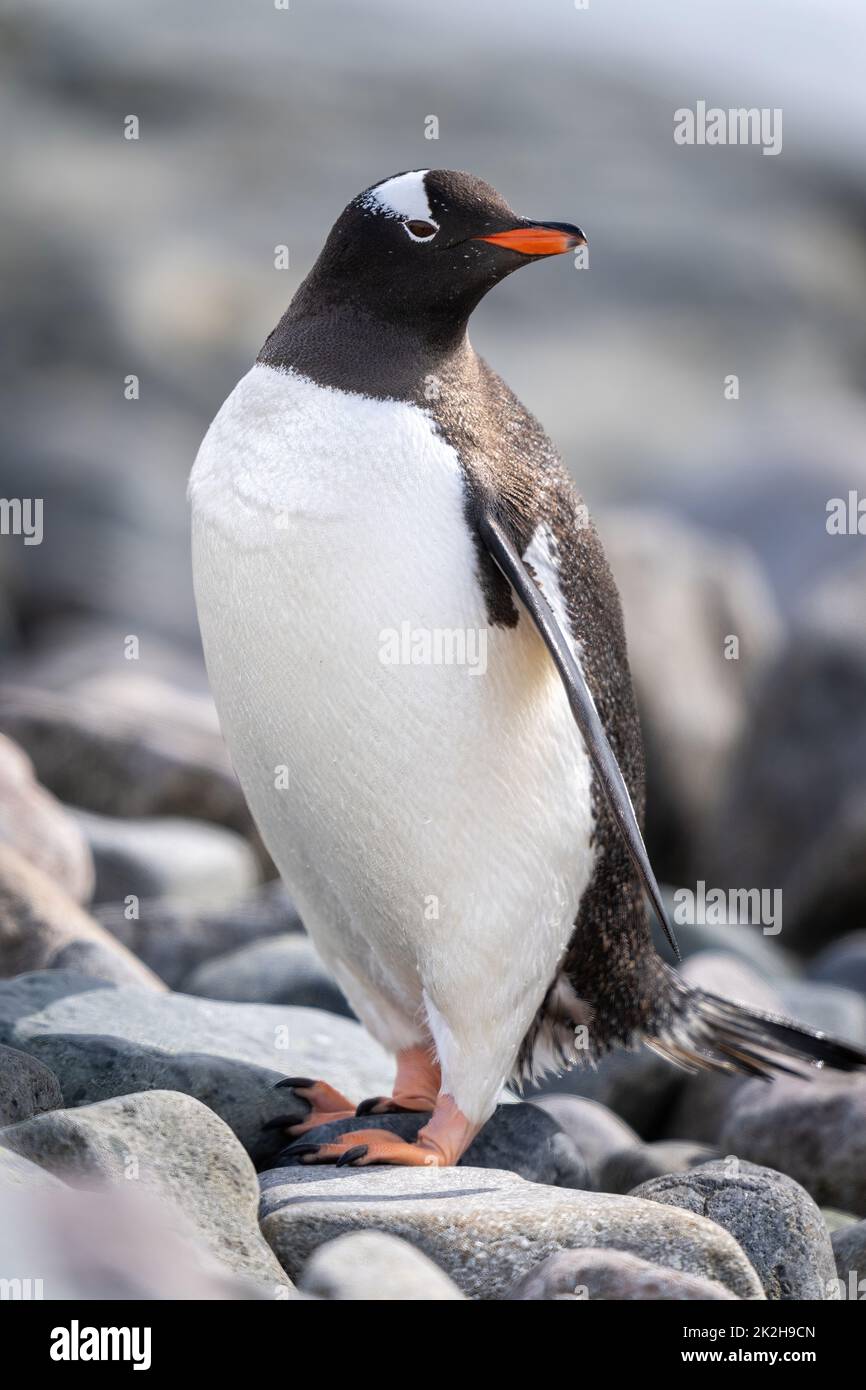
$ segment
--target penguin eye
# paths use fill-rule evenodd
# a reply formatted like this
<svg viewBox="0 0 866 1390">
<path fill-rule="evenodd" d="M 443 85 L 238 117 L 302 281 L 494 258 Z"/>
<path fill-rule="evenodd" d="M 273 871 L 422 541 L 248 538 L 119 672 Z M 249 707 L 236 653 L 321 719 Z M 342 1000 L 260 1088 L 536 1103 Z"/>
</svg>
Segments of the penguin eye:
<svg viewBox="0 0 866 1390">
<path fill-rule="evenodd" d="M 431 222 L 416 219 L 407 221 L 403 223 L 405 229 L 413 240 L 430 240 L 436 233 L 439 229 L 437 225 Z"/>
</svg>

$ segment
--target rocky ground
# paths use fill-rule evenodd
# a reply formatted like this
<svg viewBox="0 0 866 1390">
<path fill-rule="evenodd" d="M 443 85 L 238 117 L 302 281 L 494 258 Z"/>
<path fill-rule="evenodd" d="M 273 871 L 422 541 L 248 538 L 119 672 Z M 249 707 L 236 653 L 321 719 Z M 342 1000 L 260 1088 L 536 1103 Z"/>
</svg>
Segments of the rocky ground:
<svg viewBox="0 0 866 1390">
<path fill-rule="evenodd" d="M 19 1279 L 42 1270 L 46 1296 L 371 1299 L 832 1299 L 858 1297 L 866 1260 L 866 1074 L 761 1082 L 686 1075 L 648 1052 L 607 1058 L 595 1071 L 572 1073 L 525 1101 L 507 1097 L 456 1170 L 305 1167 L 290 1155 L 282 1124 L 302 1118 L 306 1104 L 274 1084 L 287 1075 L 323 1076 L 356 1099 L 389 1090 L 392 1063 L 357 1024 L 319 959 L 252 829 L 195 662 L 175 651 L 150 658 L 148 673 L 106 661 L 110 634 L 97 627 L 51 657 L 22 657 L 0 700 L 0 1276 Z M 652 643 L 634 642 L 635 673 L 648 727 L 653 782 L 668 811 L 656 843 L 679 864 L 723 865 L 735 842 L 752 854 L 757 881 L 785 884 L 785 926 L 776 936 L 746 924 L 680 927 L 687 977 L 701 985 L 866 1044 L 866 933 L 862 929 L 863 698 L 866 652 L 848 576 L 789 633 L 778 622 L 751 563 L 731 583 L 685 527 L 651 565 L 634 514 L 610 514 L 607 526 L 633 629 L 650 630 L 669 590 L 674 553 L 683 590 L 705 595 L 699 617 L 679 623 L 684 688 L 676 699 L 709 711 L 700 727 L 672 718 L 662 699 Z M 762 633 L 750 678 L 703 698 L 714 627 L 748 630 Z M 718 794 L 688 799 L 681 768 L 700 764 Z M 836 756 L 835 708 L 848 707 L 847 758 Z M 782 714 L 767 707 L 783 681 L 790 697 Z M 791 684 L 791 664 L 806 668 L 803 695 Z M 412 1136 L 419 1117 L 388 1117 Z M 807 757 L 804 723 L 822 752 Z M 655 583 L 632 583 L 642 564 Z"/>
</svg>

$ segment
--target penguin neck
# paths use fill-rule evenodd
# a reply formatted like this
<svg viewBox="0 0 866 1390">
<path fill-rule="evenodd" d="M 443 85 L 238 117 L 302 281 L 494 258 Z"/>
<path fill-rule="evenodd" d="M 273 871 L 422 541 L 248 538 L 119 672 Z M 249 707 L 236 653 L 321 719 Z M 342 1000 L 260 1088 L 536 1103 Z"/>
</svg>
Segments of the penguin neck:
<svg viewBox="0 0 866 1390">
<path fill-rule="evenodd" d="M 299 293 L 268 338 L 256 361 L 279 369 L 295 371 L 320 385 L 377 398 L 428 403 L 441 377 L 454 375 L 454 370 L 475 357 L 467 335 L 467 318 L 422 324 L 401 322 L 378 316 L 358 304 L 333 302 L 313 307 Z"/>
</svg>

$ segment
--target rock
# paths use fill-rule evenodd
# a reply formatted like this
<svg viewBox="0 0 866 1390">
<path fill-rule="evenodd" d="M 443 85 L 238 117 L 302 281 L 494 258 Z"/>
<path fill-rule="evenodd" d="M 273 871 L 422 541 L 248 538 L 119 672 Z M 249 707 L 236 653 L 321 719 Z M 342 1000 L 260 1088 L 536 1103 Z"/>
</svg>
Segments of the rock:
<svg viewBox="0 0 866 1390">
<path fill-rule="evenodd" d="M 273 1296 L 274 1284 L 264 1291 L 247 1277 L 235 1276 L 201 1243 L 201 1237 L 182 1212 L 129 1182 L 100 1191 L 73 1190 L 44 1169 L 0 1147 L 0 1269 L 26 1271 L 12 1297 L 59 1300 L 240 1300 Z M 283 1273 L 278 1297 L 297 1298 Z"/>
<path fill-rule="evenodd" d="M 250 1279 L 274 1296 L 286 1280 L 259 1232 L 257 1221 L 258 1189 L 254 1166 L 230 1130 L 210 1109 L 189 1096 L 169 1091 L 157 1090 L 114 1098 L 72 1110 L 56 1110 L 5 1129 L 0 1136 L 3 1145 L 38 1164 L 73 1186 L 93 1187 L 97 1183 L 141 1182 L 142 1188 L 185 1214 L 203 1244 L 230 1273 Z"/>
<path fill-rule="evenodd" d="M 717 827 L 718 882 L 774 886 L 784 891 L 784 943 L 808 951 L 860 923 L 866 888 L 866 797 L 866 631 L 862 622 L 863 560 L 853 574 L 835 571 L 815 590 L 797 616 L 787 641 L 757 691 L 752 720 L 736 756 Z"/>
<path fill-rule="evenodd" d="M 771 1085 L 758 1081 L 749 1082 L 740 1092 L 725 1121 L 720 1141 L 723 1151 L 737 1154 L 740 1158 L 785 1172 L 806 1188 L 819 1205 L 838 1207 L 861 1216 L 866 1215 L 866 1073 L 827 1072 L 810 1079 L 779 1077 Z"/>
<path fill-rule="evenodd" d="M 131 975 L 127 957 L 116 950 L 116 943 L 95 942 L 82 940 L 75 940 L 60 949 L 51 961 L 51 969 L 75 972 L 107 984 L 126 985 L 135 982 Z M 154 977 L 151 987 L 163 989 L 164 985 Z"/>
<path fill-rule="evenodd" d="M 20 1050 L 0 1045 L 0 1127 L 20 1122 L 42 1112 L 61 1107 L 63 1103 L 61 1088 L 52 1071 L 35 1058 Z"/>
<path fill-rule="evenodd" d="M 818 1208 L 801 1186 L 781 1173 L 732 1158 L 708 1163 L 686 1172 L 655 1178 L 636 1189 L 631 1196 L 684 1209 L 711 1220 L 729 1231 L 745 1252 L 757 1272 L 768 1300 L 824 1299 L 835 1296 L 833 1255 L 829 1235 Z"/>
<path fill-rule="evenodd" d="M 135 715 L 161 705 L 176 724 L 217 734 L 219 727 L 215 706 L 209 693 L 206 670 L 201 652 L 192 646 L 180 645 L 149 631 L 140 643 L 139 663 L 125 659 L 129 646 L 128 622 L 118 625 L 83 613 L 67 613 L 39 623 L 25 649 L 12 654 L 6 666 L 8 682 L 54 692 L 66 692 L 111 704 Z"/>
<path fill-rule="evenodd" d="M 281 883 L 274 881 L 260 886 L 254 893 L 212 909 L 164 899 L 146 900 L 137 905 L 138 916 L 128 915 L 131 910 L 116 906 L 97 907 L 93 912 L 100 923 L 172 988 L 179 988 L 198 966 L 237 947 L 250 944 L 258 939 L 301 930 L 300 920 Z"/>
<path fill-rule="evenodd" d="M 0 1199 L 7 1199 L 7 1205 L 10 1210 L 26 1192 L 34 1192 L 38 1194 L 51 1189 L 62 1189 L 63 1183 L 34 1162 L 0 1145 Z M 3 1237 L 3 1223 L 0 1221 L 0 1243 Z M 6 1269 L 15 1268 L 15 1265 L 5 1264 Z M 0 1262 L 0 1269 L 5 1267 Z"/>
<path fill-rule="evenodd" d="M 550 1116 L 529 1103 L 501 1104 L 462 1157 L 459 1166 L 512 1172 L 529 1181 L 548 1185 L 586 1190 L 592 1186 L 589 1170 L 582 1155 L 571 1139 Z M 429 1112 L 400 1114 L 355 1116 L 321 1125 L 303 1135 L 298 1144 L 333 1142 L 343 1134 L 362 1129 L 388 1129 L 411 1142 L 430 1118 Z M 290 1142 L 274 1161 L 274 1167 L 293 1163 L 293 1146 Z"/>
<path fill-rule="evenodd" d="M 849 1213 L 840 1211 L 834 1208 L 823 1207 L 822 1214 L 825 1224 L 832 1237 L 835 1233 L 857 1223 L 857 1217 Z"/>
<path fill-rule="evenodd" d="M 681 973 L 689 984 L 758 1009 L 779 1013 L 782 1006 L 778 992 L 750 967 L 744 964 L 733 955 L 723 951 L 705 951 L 691 956 L 685 963 Z"/>
<path fill-rule="evenodd" d="M 608 1156 L 600 1172 L 598 1186 L 604 1192 L 626 1194 L 652 1179 L 670 1174 L 684 1173 L 719 1156 L 717 1151 L 707 1146 L 690 1141 L 669 1140 L 630 1147 Z"/>
<path fill-rule="evenodd" d="M 39 780 L 62 801 L 105 816 L 177 816 L 216 822 L 247 835 L 251 830 L 251 818 L 218 732 L 185 723 L 167 709 L 164 689 L 147 710 L 119 707 L 110 697 L 77 696 L 6 685 L 0 688 L 0 729 L 17 741 L 32 758 Z"/>
<path fill-rule="evenodd" d="M 623 1250 L 653 1263 L 720 1282 L 739 1298 L 762 1298 L 761 1284 L 741 1248 L 726 1231 L 700 1217 L 639 1200 L 530 1183 L 514 1175 L 489 1169 L 408 1167 L 324 1168 L 311 1165 L 271 1170 L 261 1175 L 263 1232 L 289 1276 L 296 1279 L 314 1250 L 335 1237 L 371 1227 L 409 1241 L 437 1264 L 469 1298 L 500 1299 L 538 1263 L 560 1250 L 581 1247 Z"/>
<path fill-rule="evenodd" d="M 597 1103 L 612 1111 L 643 1138 L 652 1139 L 659 1137 L 664 1121 L 685 1081 L 685 1073 L 645 1047 L 633 1052 L 615 1051 L 601 1058 L 596 1067 L 576 1067 L 558 1077 L 550 1083 L 556 1095 L 566 1094 Z M 546 1082 L 538 1088 L 527 1088 L 527 1097 L 535 1102 L 547 1096 Z"/>
<path fill-rule="evenodd" d="M 94 884 L 94 868 L 88 845 L 73 819 L 51 794 L 36 781 L 31 760 L 9 739 L 0 734 L 0 842 L 9 845 L 61 887 L 71 898 L 80 903 L 89 901 Z"/>
<path fill-rule="evenodd" d="M 533 1102 L 554 1120 L 573 1142 L 586 1161 L 592 1180 L 592 1186 L 598 1188 L 600 1175 L 605 1161 L 612 1154 L 619 1153 L 641 1144 L 640 1136 L 615 1113 L 600 1103 L 583 1097 L 554 1093 L 537 1097 Z"/>
<path fill-rule="evenodd" d="M 779 983 L 779 991 L 786 1015 L 792 1019 L 841 1039 L 861 1045 L 866 1044 L 866 998 L 852 990 L 835 985 L 809 981 L 793 981 Z"/>
<path fill-rule="evenodd" d="M 811 961 L 808 973 L 812 979 L 818 982 L 837 985 L 866 995 L 866 930 L 848 933 L 832 943 Z"/>
<path fill-rule="evenodd" d="M 697 834 L 724 779 L 735 744 L 746 726 L 748 689 L 758 680 L 780 640 L 780 625 L 774 602 L 752 553 L 742 543 L 712 534 L 662 510 L 637 508 L 608 511 L 601 520 L 602 536 L 622 599 L 629 655 L 646 743 L 650 797 L 647 832 L 654 865 L 667 878 L 670 868 L 696 865 Z M 738 660 L 725 659 L 726 643 L 734 633 L 739 641 Z"/>
<path fill-rule="evenodd" d="M 828 939 L 846 932 L 850 926 L 862 921 L 866 890 L 866 795 L 853 789 L 841 803 L 821 833 L 816 830 L 815 839 L 805 847 L 801 858 L 793 867 L 785 891 L 791 905 L 786 917 L 786 940 L 796 949 L 810 953 L 825 945 Z"/>
<path fill-rule="evenodd" d="M 855 1224 L 849 1224 L 833 1233 L 831 1239 L 837 1277 L 841 1285 L 840 1292 L 842 1298 L 861 1300 L 866 1298 L 866 1219 Z"/>
<path fill-rule="evenodd" d="M 461 1164 L 472 1167 L 510 1171 L 527 1180 L 551 1186 L 588 1190 L 593 1186 L 590 1170 L 580 1149 L 552 1116 L 532 1104 L 522 1103 L 499 1106 L 462 1158 Z"/>
<path fill-rule="evenodd" d="M 27 975 L 0 984 L 0 1041 L 39 1057 L 58 1075 L 66 1106 L 79 1106 L 112 1097 L 156 1089 L 178 1091 L 195 1097 L 222 1117 L 257 1161 L 266 1162 L 286 1144 L 286 1135 L 262 1127 L 282 1115 L 296 1123 L 308 1113 L 308 1105 L 286 1089 L 274 1090 L 275 1083 L 286 1076 L 323 1076 L 356 1100 L 390 1091 L 394 1063 L 355 1022 L 315 1010 L 218 1002 L 127 987 L 111 988 L 70 972 L 52 971 Z"/>
<path fill-rule="evenodd" d="M 465 1299 L 456 1284 L 426 1256 L 404 1240 L 376 1230 L 364 1230 L 341 1236 L 319 1247 L 303 1270 L 299 1282 L 301 1288 L 311 1295 L 322 1299 L 340 1301 L 444 1301 Z"/>
<path fill-rule="evenodd" d="M 127 818 L 107 817 L 79 811 L 75 817 L 91 849 L 95 866 L 94 902 L 122 904 L 131 895 L 143 899 L 164 897 L 208 905 L 216 905 L 252 890 L 258 881 L 258 859 L 247 841 L 235 832 L 206 822 L 177 818 Z"/>
<path fill-rule="evenodd" d="M 665 1135 L 672 1138 L 685 1138 L 701 1143 L 715 1145 L 726 1114 L 735 1097 L 746 1081 L 744 1077 L 701 1072 L 685 1079 L 665 1121 Z M 682 968 L 683 977 L 692 985 L 752 1007 L 776 1014 L 784 1014 L 785 1010 L 779 993 L 748 966 L 734 956 L 723 952 L 706 951 L 691 956 Z"/>
<path fill-rule="evenodd" d="M 734 921 L 723 924 L 697 923 L 680 925 L 674 921 L 675 903 L 673 897 L 674 889 L 669 887 L 664 890 L 669 913 L 684 960 L 703 952 L 733 956 L 771 987 L 783 980 L 796 978 L 802 971 L 800 959 L 779 945 L 779 935 L 764 934 L 762 927 L 746 922 Z M 669 947 L 657 921 L 653 915 L 653 934 L 657 950 L 664 956 Z"/>
<path fill-rule="evenodd" d="M 311 940 L 304 933 L 292 932 L 254 942 L 199 965 L 183 983 L 183 992 L 209 998 L 259 1003 L 286 1004 L 317 1008 L 348 1017 L 354 1017 L 340 988 L 329 974 Z"/>
<path fill-rule="evenodd" d="M 562 1250 L 550 1256 L 515 1283 L 505 1296 L 508 1300 L 533 1301 L 585 1301 L 613 1300 L 690 1301 L 737 1300 L 737 1296 L 722 1284 L 695 1274 L 685 1274 L 673 1268 L 658 1265 L 619 1250 L 582 1249 Z"/>
<path fill-rule="evenodd" d="M 91 967 L 110 960 L 107 967 L 130 983 L 149 990 L 163 990 L 161 982 L 61 889 L 36 867 L 7 845 L 0 845 L 0 977 L 10 977 L 27 971 L 52 969 L 66 950 L 78 946 L 90 948 L 86 957 Z"/>
</svg>

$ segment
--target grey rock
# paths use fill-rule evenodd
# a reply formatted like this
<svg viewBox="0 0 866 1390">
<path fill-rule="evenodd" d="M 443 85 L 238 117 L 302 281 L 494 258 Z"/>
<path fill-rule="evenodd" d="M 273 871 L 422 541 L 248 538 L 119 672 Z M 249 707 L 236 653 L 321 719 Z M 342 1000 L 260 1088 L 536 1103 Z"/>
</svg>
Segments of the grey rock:
<svg viewBox="0 0 866 1390">
<path fill-rule="evenodd" d="M 832 1237 L 837 1232 L 857 1223 L 857 1217 L 849 1213 L 828 1207 L 822 1207 L 822 1214 L 825 1224 Z"/>
<path fill-rule="evenodd" d="M 840 802 L 823 829 L 804 849 L 802 856 L 793 867 L 785 891 L 791 907 L 786 916 L 786 940 L 797 949 L 808 954 L 825 945 L 828 940 L 862 921 L 863 905 L 866 900 L 866 796 L 861 789 L 839 787 Z"/>
<path fill-rule="evenodd" d="M 39 780 L 62 801 L 107 816 L 176 816 L 213 821 L 245 834 L 251 831 L 251 818 L 217 730 L 185 722 L 170 708 L 170 691 L 162 689 L 152 697 L 149 710 L 128 705 L 121 707 L 111 695 L 101 699 L 94 693 L 71 695 L 6 685 L 0 689 L 0 729 L 18 742 L 32 759 Z"/>
<path fill-rule="evenodd" d="M 866 1044 L 866 998 L 851 989 L 815 981 L 780 982 L 779 991 L 786 1015 L 792 1019 L 841 1039 L 862 1045 Z"/>
<path fill-rule="evenodd" d="M 759 678 L 780 640 L 780 624 L 773 599 L 752 552 L 739 542 L 713 534 L 658 508 L 617 509 L 603 515 L 604 542 L 622 599 L 629 654 L 645 736 L 649 783 L 653 789 L 654 863 L 664 875 L 671 864 L 696 864 L 696 835 L 723 780 L 734 748 L 746 724 L 748 688 Z M 736 661 L 724 659 L 725 642 L 730 633 L 739 635 L 741 656 Z"/>
<path fill-rule="evenodd" d="M 832 573 L 799 613 L 784 647 L 761 683 L 746 736 L 738 750 L 718 828 L 719 882 L 773 885 L 784 892 L 786 946 L 808 951 L 860 923 L 866 885 L 866 797 L 866 633 L 862 619 L 863 561 L 858 562 L 853 585 L 845 571 Z"/>
<path fill-rule="evenodd" d="M 702 952 L 721 953 L 734 957 L 772 987 L 777 987 L 780 981 L 797 978 L 802 972 L 802 961 L 780 944 L 780 934 L 765 934 L 761 926 L 737 921 L 724 924 L 697 923 L 679 924 L 674 921 L 675 904 L 673 895 L 676 890 L 669 886 L 664 889 L 665 898 L 683 958 L 688 959 Z M 660 927 L 653 917 L 653 932 L 657 949 L 663 954 L 668 948 Z"/>
<path fill-rule="evenodd" d="M 840 1294 L 843 1299 L 855 1299 L 860 1300 L 866 1298 L 866 1219 L 846 1226 L 833 1232 L 831 1239 L 837 1274 L 840 1285 Z"/>
<path fill-rule="evenodd" d="M 771 1085 L 755 1080 L 743 1088 L 727 1116 L 719 1143 L 723 1150 L 789 1174 L 807 1190 L 819 1205 L 836 1207 L 866 1216 L 866 1073 L 827 1073 L 808 1079 L 778 1077 Z"/>
<path fill-rule="evenodd" d="M 341 990 L 326 969 L 312 942 L 305 934 L 293 932 L 260 940 L 206 962 L 195 969 L 183 983 L 184 993 L 217 999 L 315 1007 L 352 1018 L 352 1012 Z"/>
<path fill-rule="evenodd" d="M 598 1102 L 583 1097 L 554 1093 L 537 1097 L 533 1102 L 555 1121 L 570 1138 L 587 1163 L 594 1187 L 600 1187 L 599 1179 L 605 1161 L 612 1154 L 619 1153 L 642 1144 L 639 1135 L 614 1112 Z"/>
<path fill-rule="evenodd" d="M 679 1301 L 700 1301 L 737 1300 L 737 1296 L 722 1284 L 695 1274 L 686 1274 L 674 1268 L 654 1264 L 620 1250 L 583 1249 L 565 1250 L 550 1256 L 513 1285 L 506 1296 L 509 1300 L 528 1301 L 618 1301 L 622 1300 Z"/>
<path fill-rule="evenodd" d="M 62 1093 L 58 1080 L 50 1069 L 30 1055 L 17 1049 L 0 1045 L 0 1127 L 20 1122 L 44 1111 L 55 1109 L 63 1105 Z"/>
<path fill-rule="evenodd" d="M 137 973 L 130 967 L 128 957 L 116 950 L 116 942 L 97 942 L 86 940 L 75 940 L 61 948 L 51 960 L 51 969 L 75 972 L 106 984 L 125 985 L 136 983 Z"/>
<path fill-rule="evenodd" d="M 165 696 L 175 722 L 216 732 L 219 722 L 213 701 L 209 694 L 206 671 L 200 650 L 168 640 L 151 631 L 143 636 L 138 664 L 125 659 L 128 643 L 128 624 L 113 624 L 92 615 L 67 613 L 40 622 L 26 648 L 13 653 L 6 665 L 8 682 L 56 692 L 67 692 L 112 703 L 133 712 L 154 707 Z"/>
<path fill-rule="evenodd" d="M 66 1106 L 79 1106 L 115 1096 L 156 1089 L 179 1091 L 197 1098 L 225 1120 L 257 1162 L 266 1162 L 286 1144 L 286 1135 L 262 1127 L 283 1115 L 293 1124 L 307 1116 L 309 1106 L 286 1089 L 274 1090 L 275 1083 L 285 1076 L 322 1076 L 356 1100 L 390 1091 L 394 1063 L 355 1022 L 316 1010 L 219 1002 L 125 987 L 113 989 L 71 972 L 53 971 L 25 975 L 0 984 L 0 1041 L 39 1057 L 58 1075 Z"/>
<path fill-rule="evenodd" d="M 131 895 L 144 899 L 164 897 L 214 906 L 250 891 L 258 881 L 258 860 L 246 839 L 222 826 L 175 817 L 123 818 L 102 816 L 80 811 L 73 813 L 91 849 L 95 868 L 94 902 L 122 904 Z"/>
<path fill-rule="evenodd" d="M 746 1081 L 743 1077 L 702 1072 L 686 1078 L 665 1120 L 665 1135 L 672 1138 L 685 1138 L 712 1145 L 716 1144 L 726 1113 Z M 707 951 L 690 956 L 681 972 L 690 984 L 749 1006 L 776 1014 L 784 1014 L 785 1010 L 779 993 L 749 966 L 735 956 L 722 952 Z"/>
<path fill-rule="evenodd" d="M 556 1078 L 554 1094 L 567 1094 L 597 1103 L 612 1111 L 643 1138 L 652 1139 L 659 1137 L 665 1119 L 686 1079 L 683 1072 L 647 1048 L 642 1048 L 633 1052 L 617 1051 L 602 1057 L 596 1067 L 577 1067 Z M 546 1083 L 526 1090 L 530 1100 L 541 1100 L 548 1094 Z"/>
<path fill-rule="evenodd" d="M 731 1233 L 746 1253 L 759 1276 L 768 1300 L 828 1299 L 836 1297 L 832 1248 L 829 1235 L 818 1208 L 805 1190 L 785 1174 L 731 1158 L 708 1163 L 684 1173 L 655 1178 L 635 1190 L 633 1196 L 687 1210 L 712 1220 Z"/>
<path fill-rule="evenodd" d="M 202 1244 L 227 1270 L 269 1290 L 275 1298 L 286 1281 L 257 1227 L 258 1185 L 252 1163 L 228 1127 L 210 1109 L 187 1095 L 156 1090 L 136 1095 L 118 1097 L 72 1110 L 59 1110 L 38 1116 L 1 1131 L 2 1144 L 76 1187 L 135 1182 L 164 1202 L 181 1211 L 196 1231 Z"/>
<path fill-rule="evenodd" d="M 628 1148 L 607 1157 L 599 1176 L 599 1190 L 612 1193 L 626 1194 L 652 1179 L 670 1174 L 687 1172 L 692 1168 L 718 1157 L 718 1152 L 708 1146 L 691 1141 L 667 1140 Z"/>
<path fill-rule="evenodd" d="M 813 980 L 846 988 L 866 996 L 866 930 L 850 932 L 829 945 L 814 958 L 810 965 L 808 973 Z"/>
<path fill-rule="evenodd" d="M 50 793 L 36 781 L 31 760 L 9 739 L 0 734 L 0 841 L 11 846 L 61 887 L 77 902 L 88 902 L 94 885 L 94 868 L 87 842 L 71 816 Z"/>
<path fill-rule="evenodd" d="M 128 983 L 150 990 L 162 990 L 163 986 L 153 973 L 107 932 L 81 907 L 34 865 L 7 845 L 0 844 L 0 977 L 10 977 L 27 971 L 53 969 L 68 949 L 75 946 L 91 948 L 87 958 L 90 964 L 112 958 L 112 969 Z"/>
<path fill-rule="evenodd" d="M 623 1250 L 651 1262 L 717 1281 L 741 1298 L 762 1298 L 761 1284 L 738 1243 L 718 1226 L 689 1212 L 668 1210 L 661 1214 L 658 1205 L 633 1198 L 583 1192 L 528 1182 L 512 1174 L 487 1169 L 410 1167 L 324 1168 L 309 1166 L 274 1169 L 262 1174 L 261 1228 L 288 1274 L 295 1279 L 314 1250 L 335 1237 L 371 1227 L 409 1241 L 435 1262 L 469 1298 L 499 1299 L 538 1263 L 560 1250 L 581 1247 Z"/>
<path fill-rule="evenodd" d="M 62 1189 L 63 1183 L 39 1165 L 11 1150 L 0 1146 L 0 1199 L 4 1200 L 9 1210 L 14 1210 L 15 1203 L 25 1194 L 31 1192 L 38 1194 L 51 1189 Z M 2 1241 L 2 1222 L 0 1222 L 0 1241 Z M 5 1268 L 13 1268 L 16 1266 L 7 1264 Z"/>
<path fill-rule="evenodd" d="M 555 1186 L 586 1190 L 592 1186 L 591 1176 L 581 1153 L 553 1119 L 529 1103 L 501 1104 L 461 1158 L 459 1166 L 511 1172 L 529 1181 Z M 355 1116 L 321 1125 L 303 1135 L 298 1144 L 332 1142 L 344 1134 L 357 1130 L 382 1129 L 392 1131 L 410 1143 L 430 1118 L 429 1112 Z M 291 1142 L 273 1162 L 273 1166 L 290 1165 L 294 1160 Z"/>
<path fill-rule="evenodd" d="M 526 1102 L 499 1106 L 462 1158 L 461 1164 L 478 1168 L 495 1169 L 510 1171 L 527 1180 L 548 1185 L 584 1190 L 592 1189 L 593 1184 L 589 1168 L 580 1149 L 552 1116 Z"/>
<path fill-rule="evenodd" d="M 202 1242 L 201 1236 L 183 1212 L 132 1181 L 95 1191 L 70 1188 L 44 1169 L 8 1149 L 0 1148 L 0 1271 L 21 1271 L 15 1297 L 58 1300 L 244 1300 L 274 1296 L 274 1285 L 264 1288 L 244 1276 L 233 1275 Z M 282 1273 L 278 1297 L 299 1298 Z"/>
<path fill-rule="evenodd" d="M 405 1241 L 381 1231 L 367 1230 L 344 1235 L 325 1243 L 316 1250 L 302 1272 L 298 1285 L 305 1291 L 316 1298 L 335 1301 L 460 1301 L 465 1297 L 451 1279 L 423 1253 Z"/>
<path fill-rule="evenodd" d="M 255 892 L 212 909 L 168 899 L 143 900 L 137 907 L 137 915 L 120 906 L 104 906 L 93 909 L 96 919 L 172 988 L 181 988 L 194 970 L 203 963 L 259 939 L 301 930 L 300 920 L 281 883 L 275 881 L 261 885 Z"/>
</svg>

